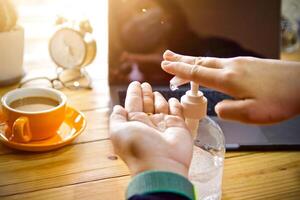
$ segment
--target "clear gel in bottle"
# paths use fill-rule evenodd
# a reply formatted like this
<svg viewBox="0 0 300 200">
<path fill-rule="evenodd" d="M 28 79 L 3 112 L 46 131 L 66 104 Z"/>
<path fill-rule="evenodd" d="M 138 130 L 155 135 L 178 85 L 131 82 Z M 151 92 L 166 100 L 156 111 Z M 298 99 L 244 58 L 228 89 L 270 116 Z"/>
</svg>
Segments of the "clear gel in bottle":
<svg viewBox="0 0 300 200">
<path fill-rule="evenodd" d="M 190 168 L 189 175 L 190 180 L 193 182 L 195 188 L 196 194 L 198 199 L 205 200 L 220 200 L 222 195 L 222 179 L 224 162 L 225 150 L 225 145 L 223 133 L 218 124 L 208 117 L 204 117 L 199 123 L 198 133 L 194 140 L 194 147 L 193 156 Z"/>
<path fill-rule="evenodd" d="M 222 191 L 222 180 L 225 151 L 225 142 L 223 133 L 217 123 L 216 123 L 206 115 L 207 109 L 207 101 L 202 92 L 198 91 L 198 85 L 192 82 L 191 83 L 191 90 L 187 91 L 185 95 L 181 99 L 181 103 L 183 107 L 183 111 L 186 121 L 186 123 L 193 135 L 194 139 L 194 151 L 189 173 L 189 179 L 194 183 L 197 199 L 204 200 L 217 200 L 221 199 Z"/>
</svg>

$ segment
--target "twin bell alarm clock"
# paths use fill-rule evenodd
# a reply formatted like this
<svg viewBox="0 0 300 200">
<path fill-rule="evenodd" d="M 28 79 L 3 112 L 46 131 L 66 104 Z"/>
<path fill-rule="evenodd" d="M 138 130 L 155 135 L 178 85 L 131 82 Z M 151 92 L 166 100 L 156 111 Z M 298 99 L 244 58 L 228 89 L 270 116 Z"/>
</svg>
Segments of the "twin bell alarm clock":
<svg viewBox="0 0 300 200">
<path fill-rule="evenodd" d="M 86 66 L 91 63 L 94 59 L 96 54 L 96 43 L 92 35 L 93 30 L 88 20 L 83 20 L 79 22 L 73 21 L 68 20 L 62 17 L 58 17 L 56 21 L 56 30 L 51 38 L 49 42 L 49 51 L 51 58 L 56 65 L 64 69 L 72 69 L 74 68 L 79 69 Z"/>
</svg>

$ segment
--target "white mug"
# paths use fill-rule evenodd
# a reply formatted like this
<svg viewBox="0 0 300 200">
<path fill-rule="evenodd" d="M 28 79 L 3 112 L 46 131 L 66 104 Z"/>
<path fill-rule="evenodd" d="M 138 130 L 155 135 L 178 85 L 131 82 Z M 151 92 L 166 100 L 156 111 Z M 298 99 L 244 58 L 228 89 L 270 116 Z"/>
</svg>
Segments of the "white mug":
<svg viewBox="0 0 300 200">
<path fill-rule="evenodd" d="M 18 26 L 13 29 L 13 30 L 5 32 L 0 32 L 0 86 L 2 86 L 12 84 L 17 82 L 20 81 L 24 74 L 23 62 L 24 46 L 24 30 L 22 27 Z"/>
</svg>

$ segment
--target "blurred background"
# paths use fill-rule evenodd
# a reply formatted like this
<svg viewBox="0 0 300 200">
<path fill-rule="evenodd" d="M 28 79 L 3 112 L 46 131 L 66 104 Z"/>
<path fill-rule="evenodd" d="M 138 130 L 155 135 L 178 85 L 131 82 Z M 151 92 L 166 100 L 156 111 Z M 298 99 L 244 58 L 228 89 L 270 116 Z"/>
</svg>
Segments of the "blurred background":
<svg viewBox="0 0 300 200">
<path fill-rule="evenodd" d="M 13 0 L 17 8 L 19 15 L 19 23 L 24 27 L 25 33 L 24 67 L 26 71 L 29 67 L 31 72 L 36 70 L 34 69 L 55 69 L 55 65 L 51 60 L 48 50 L 48 43 L 50 38 L 54 32 L 55 28 L 55 22 L 57 15 L 62 15 L 73 19 L 73 18 L 77 19 L 88 18 L 94 30 L 93 34 L 97 42 L 97 55 L 94 62 L 89 66 L 87 67 L 87 71 L 92 70 L 94 73 L 90 73 L 93 79 L 103 78 L 107 76 L 107 51 L 107 43 L 108 31 L 107 33 L 108 22 L 107 18 L 108 10 L 107 0 Z M 45 61 L 41 67 L 41 60 Z M 95 73 L 95 72 L 99 71 L 99 73 Z"/>
<path fill-rule="evenodd" d="M 30 66 L 30 69 L 52 68 L 56 67 L 51 60 L 48 51 L 48 41 L 54 31 L 55 25 L 55 20 L 57 15 L 69 16 L 72 18 L 81 18 L 85 17 L 89 19 L 94 29 L 94 33 L 97 43 L 97 55 L 95 61 L 88 68 L 98 71 L 102 68 L 99 74 L 93 73 L 91 76 L 98 75 L 94 78 L 107 77 L 108 34 L 108 0 L 13 0 L 17 7 L 19 14 L 19 23 L 25 28 L 25 46 L 24 65 L 25 69 Z M 300 33 L 299 29 L 300 21 L 300 1 L 296 0 L 282 0 L 281 13 L 282 11 L 281 27 L 282 41 L 281 56 L 287 59 L 291 55 L 300 53 L 299 48 L 299 37 Z M 188 14 L 188 18 L 191 15 L 198 15 L 201 20 L 196 22 L 202 26 L 195 26 L 195 31 L 204 34 L 217 35 L 224 34 L 228 35 L 228 33 L 224 33 L 224 27 L 213 27 L 213 19 L 207 20 L 200 16 L 211 12 L 210 7 L 214 6 L 214 1 L 200 1 L 206 9 L 200 11 L 193 7 L 193 1 L 187 1 L 185 7 L 193 11 Z M 239 39 L 247 43 L 242 45 L 251 48 L 255 42 L 247 39 L 243 33 L 244 29 L 242 26 L 239 33 L 231 33 L 232 37 L 239 41 Z M 225 27 L 235 26 L 229 23 L 231 18 L 235 16 L 233 14 L 222 18 Z M 219 7 L 220 12 L 219 14 L 221 17 L 223 7 Z M 266 8 L 266 18 L 269 10 L 273 8 Z M 45 60 L 42 67 L 39 60 Z M 258 23 L 257 26 L 263 26 L 265 23 Z M 235 10 L 230 13 L 236 12 L 240 9 L 233 8 Z M 185 3 L 185 1 L 177 1 L 180 3 Z M 247 14 L 243 20 L 247 20 Z M 119 0 L 125 3 L 126 0 Z M 226 10 L 231 10 L 229 6 Z M 245 3 L 244 7 L 248 7 Z M 102 67 L 98 65 L 103 65 Z"/>
</svg>

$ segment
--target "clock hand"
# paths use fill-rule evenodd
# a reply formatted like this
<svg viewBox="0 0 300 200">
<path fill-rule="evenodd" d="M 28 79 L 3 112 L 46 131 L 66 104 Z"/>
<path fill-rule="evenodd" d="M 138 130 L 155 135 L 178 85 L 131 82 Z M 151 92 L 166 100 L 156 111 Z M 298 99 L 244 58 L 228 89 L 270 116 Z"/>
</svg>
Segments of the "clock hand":
<svg viewBox="0 0 300 200">
<path fill-rule="evenodd" d="M 74 56 L 74 52 L 72 48 L 69 46 L 68 45 L 69 52 L 72 57 Z"/>
<path fill-rule="evenodd" d="M 67 49 L 67 51 L 73 58 L 74 54 L 74 53 L 70 45 L 69 46 L 64 38 L 63 41 L 63 42 Z"/>
<path fill-rule="evenodd" d="M 68 45 L 66 45 L 65 48 L 66 48 L 67 54 L 72 55 L 70 56 L 74 57 L 74 52 L 70 46 Z"/>
</svg>

